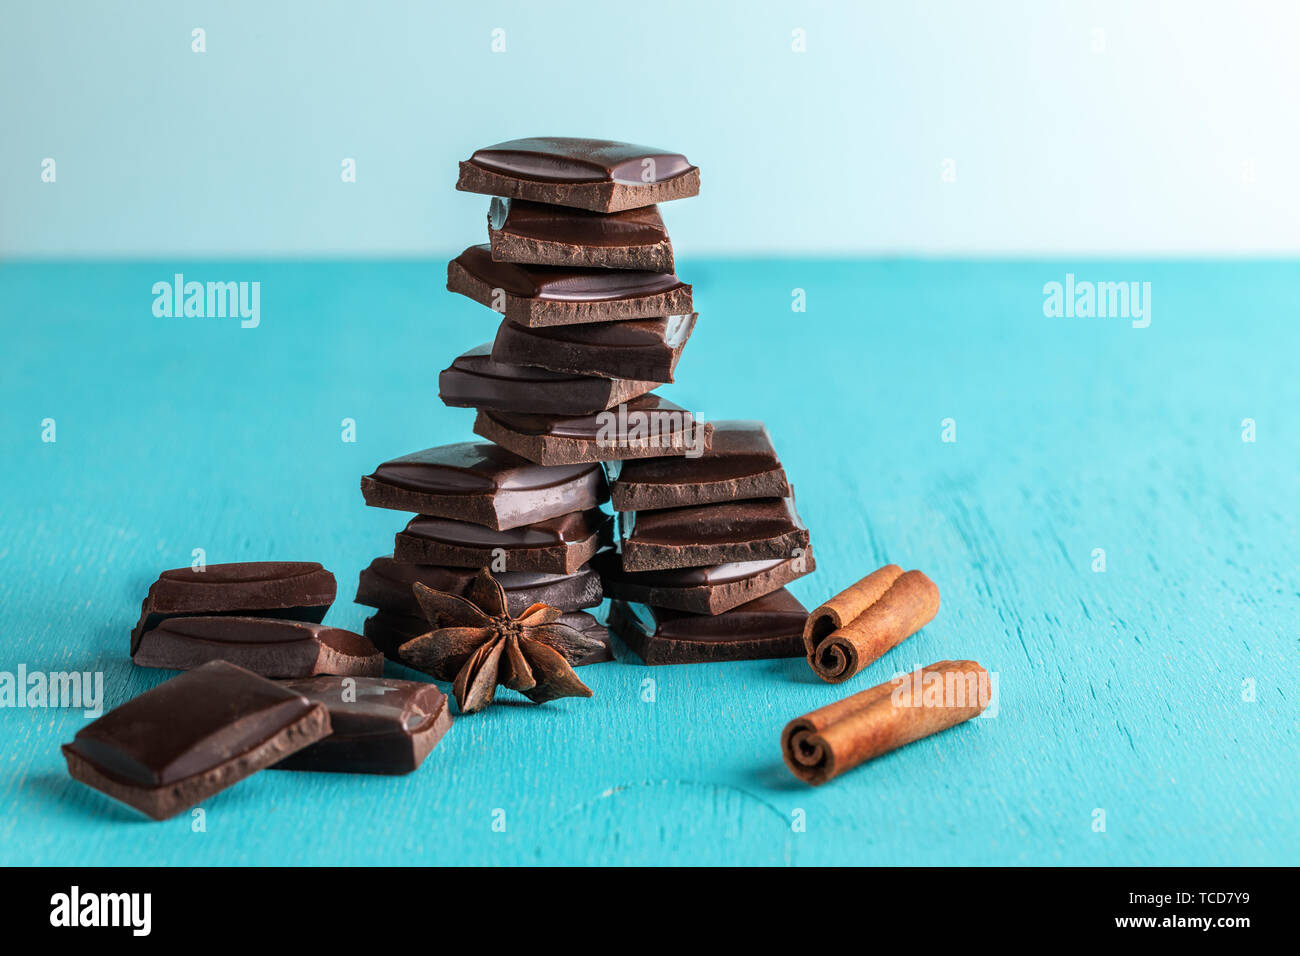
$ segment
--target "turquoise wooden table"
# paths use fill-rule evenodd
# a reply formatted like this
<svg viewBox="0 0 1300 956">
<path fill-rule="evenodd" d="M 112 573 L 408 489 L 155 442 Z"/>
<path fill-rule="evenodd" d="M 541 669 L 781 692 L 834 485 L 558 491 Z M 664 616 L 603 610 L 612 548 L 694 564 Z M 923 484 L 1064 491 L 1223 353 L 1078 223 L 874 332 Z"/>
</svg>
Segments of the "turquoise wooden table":
<svg viewBox="0 0 1300 956">
<path fill-rule="evenodd" d="M 1300 467 L 1298 267 L 1280 263 L 796 261 L 683 261 L 702 316 L 667 395 L 708 417 L 765 419 L 794 484 L 820 567 L 791 588 L 810 607 L 887 561 L 926 570 L 943 593 L 938 619 L 844 686 L 823 685 L 801 660 L 648 668 L 632 657 L 581 671 L 596 697 L 535 707 L 518 700 L 460 719 L 423 767 L 405 778 L 264 772 L 207 801 L 202 833 L 187 816 L 151 824 L 68 778 L 58 749 L 87 719 L 69 709 L 0 710 L 0 862 L 77 864 L 450 863 L 1295 864 L 1300 850 L 1300 667 L 1297 663 Z M 285 264 L 174 263 L 0 266 L 5 337 L 0 595 L 4 670 L 102 670 L 110 707 L 169 676 L 128 664 L 128 635 L 149 582 L 202 547 L 208 561 L 318 559 L 338 575 L 340 598 L 326 622 L 358 629 L 367 612 L 350 603 L 359 569 L 389 548 L 403 516 L 362 506 L 358 478 L 392 455 L 470 437 L 472 413 L 440 406 L 435 377 L 454 355 L 491 337 L 491 313 L 443 291 L 443 262 Z M 896 752 L 815 790 L 796 781 L 780 763 L 778 733 L 789 719 L 918 664 L 965 656 L 999 674 L 999 712 Z M 261 322 L 153 316 L 151 287 L 178 272 L 192 279 L 261 282 Z M 1119 319 L 1044 317 L 1043 286 L 1071 272 L 1084 279 L 1151 282 L 1150 327 Z M 793 289 L 805 290 L 806 313 L 791 312 Z"/>
</svg>

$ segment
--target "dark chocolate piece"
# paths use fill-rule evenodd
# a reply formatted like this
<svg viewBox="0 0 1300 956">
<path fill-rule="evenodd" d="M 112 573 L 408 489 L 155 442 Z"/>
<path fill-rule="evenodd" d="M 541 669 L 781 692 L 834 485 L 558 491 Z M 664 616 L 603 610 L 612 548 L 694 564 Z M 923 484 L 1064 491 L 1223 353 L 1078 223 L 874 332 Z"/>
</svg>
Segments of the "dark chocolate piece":
<svg viewBox="0 0 1300 956">
<path fill-rule="evenodd" d="M 423 617 L 411 587 L 418 582 L 436 590 L 467 596 L 478 569 L 419 565 L 396 562 L 392 557 L 378 557 L 361 573 L 355 603 L 410 617 Z M 603 596 L 598 575 L 589 565 L 570 575 L 517 572 L 504 572 L 493 575 L 506 591 L 507 609 L 512 616 L 517 616 L 534 603 L 545 603 L 564 611 L 574 611 L 599 605 Z"/>
<path fill-rule="evenodd" d="M 331 732 L 327 708 L 291 690 L 227 662 L 216 661 L 180 675 L 127 702 L 82 728 L 62 750 L 72 777 L 158 820 L 169 818 L 250 775 L 327 736 Z"/>
<path fill-rule="evenodd" d="M 604 410 L 651 391 L 660 383 L 579 375 L 553 371 L 544 368 L 498 362 L 491 357 L 492 345 L 488 343 L 462 354 L 439 377 L 439 390 L 442 401 L 448 406 L 482 408 L 505 411 L 524 411 L 538 414 L 579 415 Z"/>
<path fill-rule="evenodd" d="M 565 613 L 560 616 L 558 622 L 579 631 L 587 640 L 588 647 L 593 640 L 599 645 L 595 650 L 588 649 L 583 653 L 577 653 L 571 648 L 556 645 L 557 650 L 564 654 L 570 665 L 575 667 L 614 660 L 610 642 L 609 630 L 590 613 L 579 611 Z"/>
<path fill-rule="evenodd" d="M 616 511 L 646 511 L 745 499 L 789 496 L 791 492 L 784 470 L 774 450 L 766 428 L 759 421 L 714 421 L 712 444 L 708 453 L 696 459 L 674 458 L 645 459 L 626 462 L 618 469 L 616 478 L 611 485 L 611 503 Z"/>
<path fill-rule="evenodd" d="M 607 461 L 670 455 L 697 457 L 708 451 L 712 432 L 712 424 L 697 422 L 692 413 L 653 393 L 606 411 L 584 417 L 560 418 L 513 413 L 478 411 L 473 431 L 531 460 L 546 465 Z"/>
<path fill-rule="evenodd" d="M 667 383 L 672 381 L 676 366 L 695 326 L 697 314 L 691 313 L 642 320 L 540 329 L 528 329 L 506 320 L 500 324 L 490 355 L 496 361 L 519 365 L 536 366 L 559 372 L 608 378 Z"/>
<path fill-rule="evenodd" d="M 431 624 L 421 616 L 412 616 L 389 611 L 379 610 L 365 620 L 363 627 L 363 632 L 389 661 L 403 663 L 398 651 L 402 644 L 431 630 Z"/>
<path fill-rule="evenodd" d="M 657 207 L 651 206 L 609 214 L 498 197 L 492 200 L 488 218 L 491 255 L 495 261 L 565 267 L 621 269 L 671 273 L 674 269 L 672 246 Z"/>
<path fill-rule="evenodd" d="M 324 674 L 377 676 L 382 674 L 383 657 L 365 637 L 345 630 L 312 623 L 271 618 L 218 616 L 170 618 L 144 635 L 132 661 L 140 666 L 190 671 L 216 659 L 230 662 L 266 678 L 298 678 Z"/>
<path fill-rule="evenodd" d="M 508 141 L 476 151 L 468 161 L 460 162 L 458 190 L 613 213 L 699 194 L 699 170 L 678 153 L 616 141 L 566 137 L 535 137 Z"/>
<path fill-rule="evenodd" d="M 601 467 L 581 464 L 552 468 L 536 465 L 496 445 L 482 442 L 466 442 L 427 449 L 385 462 L 360 482 L 367 505 L 473 522 L 501 531 L 596 506 L 609 497 Z"/>
<path fill-rule="evenodd" d="M 807 548 L 810 535 L 796 513 L 793 498 L 767 498 L 716 503 L 644 512 L 620 512 L 620 545 L 623 569 L 628 572 L 694 567 L 786 557 Z"/>
<path fill-rule="evenodd" d="M 810 545 L 799 555 L 788 558 L 723 564 L 705 567 L 642 572 L 626 572 L 622 570 L 618 556 L 608 552 L 597 556 L 592 563 L 600 573 L 605 594 L 612 598 L 700 614 L 717 615 L 777 590 L 792 581 L 816 569 L 813 552 Z"/>
<path fill-rule="evenodd" d="M 370 678 L 319 677 L 282 682 L 284 687 L 328 708 L 332 731 L 329 736 L 297 752 L 276 764 L 276 769 L 308 771 L 389 774 L 406 774 L 416 769 L 453 724 L 446 696 L 435 684 L 398 679 Z"/>
<path fill-rule="evenodd" d="M 798 657 L 803 656 L 802 628 L 807 616 L 806 608 L 787 590 L 782 588 L 718 615 L 702 615 L 620 601 L 612 602 L 609 619 L 611 629 L 648 665 L 677 664 Z"/>
<path fill-rule="evenodd" d="M 143 603 L 141 616 L 131 635 L 131 653 L 135 652 L 144 633 L 169 617 L 229 614 L 247 616 L 278 617 L 320 623 L 335 597 L 337 585 L 332 574 L 316 562 L 268 562 L 208 564 L 203 569 L 183 568 L 164 571 L 151 587 Z"/>
<path fill-rule="evenodd" d="M 643 318 L 690 312 L 692 308 L 692 288 L 670 273 L 512 264 L 493 260 L 487 244 L 471 246 L 448 264 L 447 288 L 502 313 L 507 318 L 527 328 L 596 323 Z"/>
<path fill-rule="evenodd" d="M 365 622 L 364 631 L 389 660 L 408 666 L 398 653 L 401 645 L 430 631 L 432 627 L 427 620 L 385 611 L 378 611 Z M 608 631 L 592 614 L 581 611 L 563 613 L 557 621 L 581 632 L 586 639 L 585 649 L 558 645 L 555 649 L 565 656 L 570 666 L 576 667 L 613 660 Z M 595 650 L 589 649 L 593 641 L 599 643 Z"/>
<path fill-rule="evenodd" d="M 504 571 L 539 572 L 553 574 L 575 574 L 600 548 L 611 544 L 613 519 L 597 509 L 590 509 L 503 531 L 495 531 L 475 524 L 430 516 L 417 516 L 395 537 L 394 560 L 420 565 L 439 565 L 472 568 L 494 567 Z"/>
</svg>

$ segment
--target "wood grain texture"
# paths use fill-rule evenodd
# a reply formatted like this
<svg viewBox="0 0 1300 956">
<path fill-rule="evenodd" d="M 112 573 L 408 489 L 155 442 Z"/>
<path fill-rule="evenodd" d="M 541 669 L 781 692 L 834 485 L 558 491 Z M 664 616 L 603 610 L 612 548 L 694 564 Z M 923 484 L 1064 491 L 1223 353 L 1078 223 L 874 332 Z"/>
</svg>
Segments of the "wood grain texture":
<svg viewBox="0 0 1300 956">
<path fill-rule="evenodd" d="M 1297 632 L 1300 472 L 1294 264 L 712 261 L 682 263 L 702 316 L 666 396 L 706 417 L 766 420 L 813 538 L 819 570 L 791 587 L 810 608 L 887 561 L 924 570 L 940 587 L 943 605 L 934 623 L 841 686 L 823 684 L 802 660 L 649 668 L 628 657 L 581 671 L 597 697 L 533 707 L 517 697 L 457 722 L 420 771 L 401 779 L 265 771 L 205 803 L 207 832 L 193 833 L 189 816 L 153 825 L 69 779 L 58 750 L 86 720 L 78 710 L 0 710 L 0 863 L 385 863 L 818 863 L 1173 864 L 1294 863 L 1300 848 Z M 473 412 L 440 406 L 435 377 L 459 353 L 492 337 L 492 314 L 442 290 L 441 263 L 0 265 L 0 303 L 6 330 L 0 547 L 1 669 L 103 669 L 109 707 L 168 676 L 128 664 L 128 635 L 149 582 L 204 547 L 208 561 L 319 560 L 338 575 L 340 598 L 325 623 L 359 630 L 366 611 L 348 603 L 361 567 L 390 548 L 404 516 L 363 506 L 357 481 L 382 460 L 430 445 L 469 439 Z M 778 735 L 787 721 L 914 665 L 970 657 L 999 675 L 999 711 L 876 760 L 815 791 L 782 766 Z M 242 331 L 234 319 L 155 319 L 150 287 L 178 270 L 193 279 L 261 281 L 262 326 Z M 1070 270 L 1085 278 L 1152 282 L 1153 323 L 1043 318 L 1041 286 Z M 808 312 L 791 314 L 791 289 L 806 289 Z M 41 443 L 41 419 L 57 420 L 57 443 Z M 1242 443 L 1241 419 L 1256 419 L 1258 442 Z M 356 419 L 356 443 L 340 441 L 341 419 Z M 1091 571 L 1093 548 L 1106 549 L 1106 573 Z M 941 442 L 941 420 L 952 417 L 958 441 Z M 1106 832 L 1093 832 L 1094 809 L 1106 810 Z M 1244 679 L 1255 680 L 1257 700 L 1242 701 Z"/>
</svg>

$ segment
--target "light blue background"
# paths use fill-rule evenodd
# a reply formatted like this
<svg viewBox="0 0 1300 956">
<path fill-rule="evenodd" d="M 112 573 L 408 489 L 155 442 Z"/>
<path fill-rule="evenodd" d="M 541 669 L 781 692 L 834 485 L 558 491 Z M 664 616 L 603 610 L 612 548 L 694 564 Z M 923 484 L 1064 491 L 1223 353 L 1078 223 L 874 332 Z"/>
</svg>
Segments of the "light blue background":
<svg viewBox="0 0 1300 956">
<path fill-rule="evenodd" d="M 1114 320 L 1045 320 L 1039 288 L 1072 264 L 689 260 L 680 267 L 695 284 L 701 320 L 665 395 L 710 417 L 766 420 L 797 493 L 819 566 L 791 589 L 810 607 L 888 560 L 927 571 L 944 601 L 936 621 L 845 685 L 824 685 L 801 659 L 651 668 L 630 657 L 580 670 L 595 699 L 504 704 L 461 718 L 419 771 L 404 778 L 264 772 L 204 802 L 208 832 L 192 834 L 188 817 L 151 825 L 68 777 L 57 747 L 87 722 L 78 711 L 0 710 L 0 861 L 70 863 L 868 863 L 1293 864 L 1300 853 L 1300 734 L 1296 632 L 1300 554 L 1300 379 L 1295 375 L 1294 264 L 1093 263 L 1089 274 L 1149 279 L 1155 304 L 1149 329 Z M 0 474 L 0 668 L 103 670 L 110 707 L 169 676 L 129 664 L 128 635 L 149 582 L 203 546 L 209 560 L 318 559 L 337 574 L 340 595 L 326 622 L 359 629 L 367 611 L 350 603 L 360 569 L 390 546 L 407 515 L 363 506 L 358 479 L 386 457 L 470 436 L 471 412 L 438 403 L 435 375 L 455 354 L 490 337 L 494 314 L 444 290 L 441 263 L 255 264 L 187 262 L 189 275 L 255 274 L 264 285 L 261 327 L 243 331 L 236 320 L 154 319 L 148 305 L 159 264 L 0 266 L 0 299 L 27 318 L 0 387 L 6 469 Z M 899 750 L 815 790 L 796 781 L 781 764 L 778 736 L 786 721 L 921 663 L 971 657 L 1000 675 L 1000 712 Z M 789 289 L 807 289 L 808 313 L 791 314 Z M 58 442 L 40 442 L 43 418 L 58 420 Z M 356 443 L 340 441 L 344 417 L 357 421 Z M 956 420 L 957 442 L 941 442 L 941 421 Z M 1257 442 L 1241 441 L 1245 417 L 1257 421 Z M 506 810 L 507 832 L 492 831 L 494 810 Z M 1093 571 L 1095 548 L 1107 551 L 1106 573 Z M 655 703 L 641 700 L 645 679 L 656 681 Z M 1093 832 L 1095 810 L 1106 811 L 1106 832 Z"/>
<path fill-rule="evenodd" d="M 521 135 L 564 134 L 621 138 L 681 150 L 703 170 L 703 195 L 666 211 L 682 253 L 1129 253 L 1295 251 L 1300 249 L 1300 58 L 1294 56 L 1300 9 L 1295 3 L 1151 2 L 1147 0 L 858 3 L 698 2 L 340 2 L 106 3 L 6 0 L 0 17 L 0 255 L 165 256 L 442 255 L 477 240 L 484 200 L 452 191 L 456 167 L 474 148 Z M 358 182 L 340 182 L 342 158 L 357 159 Z M 57 184 L 39 181 L 44 157 L 57 159 Z M 190 30 L 207 30 L 207 53 L 191 53 Z M 807 53 L 791 52 L 791 31 L 806 30 Z M 506 53 L 491 53 L 490 34 L 505 29 Z M 957 182 L 942 181 L 943 160 L 956 160 Z"/>
</svg>

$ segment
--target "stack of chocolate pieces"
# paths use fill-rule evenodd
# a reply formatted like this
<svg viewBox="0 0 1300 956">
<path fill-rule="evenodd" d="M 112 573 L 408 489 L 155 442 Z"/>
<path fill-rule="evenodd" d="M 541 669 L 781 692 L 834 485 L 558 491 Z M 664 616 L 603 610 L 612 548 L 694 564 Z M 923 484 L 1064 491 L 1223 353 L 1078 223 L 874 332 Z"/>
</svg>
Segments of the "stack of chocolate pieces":
<svg viewBox="0 0 1300 956">
<path fill-rule="evenodd" d="M 460 355 L 440 377 L 440 395 L 448 406 L 476 408 L 475 432 L 535 463 L 551 465 L 684 453 L 695 433 L 691 415 L 652 391 L 670 381 L 695 324 L 691 288 L 675 275 L 672 247 L 656 203 L 698 194 L 699 170 L 678 153 L 623 143 L 577 138 L 535 138 L 510 141 L 477 151 L 460 166 L 459 189 L 493 196 L 488 217 L 489 243 L 471 246 L 448 265 L 448 287 L 502 314 L 494 340 Z M 653 418 L 665 427 L 653 437 L 639 434 L 637 423 Z M 600 441 L 608 409 L 626 409 L 622 417 Z"/>
<path fill-rule="evenodd" d="M 602 461 L 625 454 L 680 454 L 709 434 L 684 410 L 650 392 L 669 381 L 694 324 L 690 288 L 674 276 L 672 248 L 655 203 L 698 192 L 699 172 L 680 155 L 618 143 L 578 139 L 527 139 L 481 149 L 462 165 L 458 189 L 491 195 L 487 244 L 471 246 L 448 265 L 448 287 L 503 314 L 495 339 L 457 357 L 439 378 L 441 399 L 448 405 L 478 410 L 474 431 L 492 440 L 436 447 L 386 462 L 361 481 L 366 503 L 415 515 L 397 537 L 392 555 L 376 558 L 361 575 L 356 602 L 376 609 L 364 632 L 387 657 L 401 661 L 400 645 L 429 630 L 413 595 L 413 583 L 465 596 L 478 570 L 487 566 L 503 587 L 512 616 L 541 601 L 565 612 L 560 621 L 597 638 L 603 650 L 572 665 L 611 659 L 608 632 L 588 611 L 602 602 L 601 581 L 590 561 L 613 544 L 614 519 L 598 507 L 609 498 Z M 665 416 L 654 436 L 642 434 L 630 412 Z M 601 414 L 619 406 L 624 412 L 612 438 L 601 432 Z"/>
<path fill-rule="evenodd" d="M 216 792 L 261 767 L 360 773 L 407 773 L 419 766 L 451 724 L 446 698 L 433 684 L 383 678 L 384 657 L 365 636 L 321 623 L 336 596 L 334 575 L 317 562 L 265 561 L 217 564 L 164 571 L 148 591 L 130 640 L 133 664 L 188 672 L 119 708 L 79 733 L 68 759 L 74 776 L 149 813 L 178 811 L 197 795 Z M 307 713 L 309 701 L 327 712 L 316 736 L 266 745 L 282 728 L 259 709 L 287 703 L 290 714 Z M 170 778 L 172 760 L 196 775 L 182 787 Z M 178 709 L 161 702 L 183 698 L 186 692 L 195 699 Z"/>
<path fill-rule="evenodd" d="M 418 767 L 449 728 L 452 720 L 445 695 L 433 684 L 363 676 L 321 676 L 292 680 L 270 680 L 214 654 L 209 660 L 120 705 L 84 727 L 62 749 L 71 777 L 158 820 L 167 819 L 263 769 L 392 774 L 409 773 Z"/>
<path fill-rule="evenodd" d="M 321 624 L 336 595 L 335 577 L 317 562 L 266 561 L 203 565 L 164 571 L 149 590 L 129 642 L 134 665 L 185 672 L 126 702 L 82 728 L 62 750 L 72 777 L 159 820 L 171 817 L 265 768 L 356 773 L 403 774 L 416 770 L 452 724 L 445 694 L 429 683 L 382 678 L 383 657 L 365 636 Z"/>
<path fill-rule="evenodd" d="M 360 483 L 367 504 L 415 514 L 397 535 L 392 556 L 377 557 L 361 574 L 355 602 L 377 610 L 365 623 L 364 633 L 387 658 L 401 662 L 400 645 L 430 630 L 412 591 L 416 581 L 438 591 L 467 595 L 479 568 L 490 568 L 505 590 L 509 613 L 517 616 L 534 603 L 542 602 L 566 612 L 559 621 L 599 640 L 601 651 L 569 662 L 573 666 L 611 659 L 607 630 L 586 610 L 602 603 L 601 583 L 588 561 L 612 540 L 612 519 L 598 507 L 609 498 L 606 478 L 599 464 L 552 466 L 537 465 L 489 442 L 465 442 L 428 449 L 385 462 Z"/>
<path fill-rule="evenodd" d="M 613 468 L 612 503 L 619 516 L 618 552 L 599 559 L 605 593 L 612 598 L 610 627 L 649 664 L 677 663 L 803 656 L 802 632 L 808 611 L 783 585 L 815 569 L 808 533 L 795 511 L 793 491 L 763 423 L 754 421 L 713 422 L 711 449 L 702 456 L 626 461 Z"/>
<path fill-rule="evenodd" d="M 212 660 L 225 660 L 265 677 L 278 679 L 307 678 L 320 675 L 376 677 L 382 674 L 383 658 L 362 635 L 320 624 L 336 596 L 334 575 L 315 562 L 266 561 L 219 564 L 165 570 L 146 594 L 139 621 L 131 634 L 130 656 L 137 666 L 179 670 L 192 670 Z"/>
<path fill-rule="evenodd" d="M 646 660 L 723 660 L 799 653 L 803 610 L 782 586 L 813 567 L 805 530 L 794 513 L 792 495 L 764 428 L 758 423 L 725 423 L 724 441 L 714 447 L 714 428 L 653 391 L 669 382 L 696 322 L 691 287 L 675 276 L 673 250 L 656 204 L 698 194 L 700 172 L 678 153 L 623 143 L 570 137 L 513 140 L 477 151 L 461 165 L 458 189 L 490 195 L 487 243 L 466 248 L 448 267 L 448 287 L 501 314 L 495 338 L 457 357 L 438 379 L 443 403 L 477 410 L 474 432 L 490 441 L 442 446 L 385 462 L 361 483 L 367 503 L 416 515 L 397 538 L 392 556 L 379 557 L 362 573 L 356 601 L 377 609 L 364 631 L 385 654 L 399 661 L 401 645 L 429 629 L 413 596 L 413 583 L 465 595 L 478 569 L 489 567 L 505 589 L 512 615 L 541 600 L 566 612 L 566 622 L 593 633 L 601 626 L 586 612 L 607 594 L 618 598 L 614 619 Z M 610 497 L 603 465 L 620 473 L 621 542 L 614 542 L 615 522 L 598 507 Z M 625 622 L 638 613 L 664 619 L 641 641 Z M 608 659 L 608 634 L 602 630 L 603 659 Z M 664 654 L 667 640 L 686 649 Z"/>
</svg>

